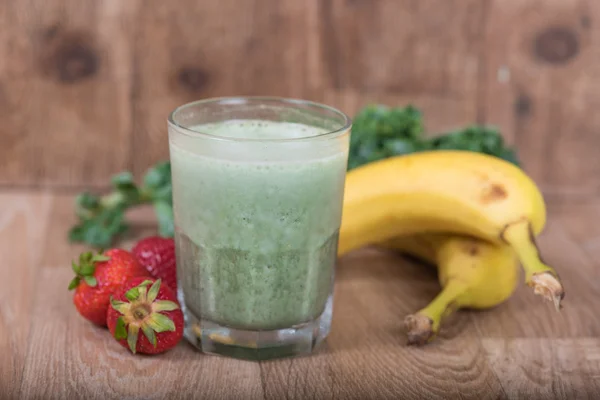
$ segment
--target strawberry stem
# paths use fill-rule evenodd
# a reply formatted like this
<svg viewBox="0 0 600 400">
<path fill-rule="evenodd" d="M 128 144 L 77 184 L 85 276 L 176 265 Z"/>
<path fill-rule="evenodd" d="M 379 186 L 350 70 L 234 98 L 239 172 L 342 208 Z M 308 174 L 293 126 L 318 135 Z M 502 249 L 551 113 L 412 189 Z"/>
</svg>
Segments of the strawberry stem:
<svg viewBox="0 0 600 400">
<path fill-rule="evenodd" d="M 179 309 L 179 305 L 173 301 L 165 300 L 156 300 L 160 289 L 161 279 L 154 281 L 146 280 L 126 292 L 125 296 L 129 302 L 117 300 L 111 298 L 111 307 L 121 314 L 117 320 L 114 336 L 118 339 L 127 339 L 129 349 L 135 354 L 140 328 L 144 335 L 153 346 L 157 347 L 157 339 L 156 334 L 158 333 L 176 330 L 175 323 L 166 315 L 161 313 L 161 311 L 171 311 Z M 146 288 L 152 283 L 150 289 Z"/>
<path fill-rule="evenodd" d="M 80 254 L 78 263 L 72 261 L 72 269 L 76 276 L 70 282 L 68 290 L 73 290 L 80 284 L 82 279 L 88 286 L 95 287 L 97 286 L 97 280 L 94 275 L 96 267 L 96 263 L 108 261 L 110 258 L 99 251 L 96 255 L 91 252 L 85 252 Z"/>
</svg>

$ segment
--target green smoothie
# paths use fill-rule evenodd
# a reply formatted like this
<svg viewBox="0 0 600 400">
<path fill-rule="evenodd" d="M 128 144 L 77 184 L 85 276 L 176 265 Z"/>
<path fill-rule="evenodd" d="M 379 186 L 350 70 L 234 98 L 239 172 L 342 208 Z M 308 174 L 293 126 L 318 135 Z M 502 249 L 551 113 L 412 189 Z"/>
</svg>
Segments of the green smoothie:
<svg viewBox="0 0 600 400">
<path fill-rule="evenodd" d="M 178 272 L 185 308 L 198 318 L 236 329 L 251 330 L 271 330 L 287 328 L 314 320 L 320 316 L 332 291 L 334 267 L 336 257 L 347 156 L 345 149 L 338 146 L 309 146 L 301 141 L 291 141 L 283 146 L 273 142 L 225 145 L 213 140 L 219 148 L 174 141 L 170 142 L 174 206 L 178 247 Z M 327 132 L 319 128 L 288 122 L 276 122 L 257 120 L 236 120 L 197 126 L 192 130 L 223 138 L 254 139 L 288 139 L 312 137 Z"/>
</svg>

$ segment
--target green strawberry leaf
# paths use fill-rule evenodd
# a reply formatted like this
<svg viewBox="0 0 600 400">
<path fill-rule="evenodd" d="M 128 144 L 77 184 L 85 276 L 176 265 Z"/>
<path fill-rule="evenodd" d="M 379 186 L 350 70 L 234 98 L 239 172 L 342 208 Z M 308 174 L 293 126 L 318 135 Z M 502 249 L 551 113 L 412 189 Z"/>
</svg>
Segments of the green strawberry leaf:
<svg viewBox="0 0 600 400">
<path fill-rule="evenodd" d="M 103 254 L 102 255 L 102 251 L 99 251 L 99 253 L 93 256 L 91 261 L 94 262 L 102 262 L 109 261 L 110 259 L 110 257 Z"/>
<path fill-rule="evenodd" d="M 113 299 L 112 295 L 110 300 L 112 308 L 119 312 L 121 314 L 125 314 L 129 308 L 129 304 L 122 301 Z"/>
<path fill-rule="evenodd" d="M 125 297 L 130 301 L 134 301 L 138 299 L 140 294 L 139 288 L 137 287 L 135 287 L 130 289 L 125 293 Z"/>
<path fill-rule="evenodd" d="M 81 253 L 80 256 L 79 260 L 81 264 L 87 263 L 91 262 L 91 260 L 93 256 L 92 252 L 83 252 L 85 253 Z"/>
<path fill-rule="evenodd" d="M 69 291 L 74 289 L 78 286 L 80 282 L 80 278 L 78 276 L 74 278 L 70 281 L 68 288 Z"/>
<path fill-rule="evenodd" d="M 97 286 L 97 281 L 95 277 L 91 276 L 84 276 L 83 278 L 86 283 L 90 286 L 93 287 Z"/>
<path fill-rule="evenodd" d="M 139 326 L 130 324 L 129 327 L 129 331 L 127 337 L 127 342 L 131 351 L 135 354 L 136 352 L 136 346 L 138 338 L 139 330 Z"/>
<path fill-rule="evenodd" d="M 75 274 L 80 274 L 81 269 L 80 265 L 72 261 L 72 269 Z"/>
<path fill-rule="evenodd" d="M 167 311 L 172 311 L 180 308 L 179 307 L 176 302 L 165 300 L 157 300 L 159 301 L 155 301 L 152 305 L 152 308 L 154 312 Z"/>
<path fill-rule="evenodd" d="M 146 324 L 142 324 L 142 330 L 144 334 L 147 338 L 149 342 L 153 344 L 154 347 L 157 347 L 157 339 L 154 331 L 151 327 Z"/>
<path fill-rule="evenodd" d="M 82 265 L 80 269 L 80 274 L 84 276 L 92 276 L 95 271 L 95 265 L 90 263 L 86 263 Z"/>
<path fill-rule="evenodd" d="M 150 316 L 147 323 L 154 331 L 158 333 L 168 331 L 175 331 L 175 324 L 170 318 L 165 315 L 158 312 L 153 312 Z"/>
<path fill-rule="evenodd" d="M 161 283 L 161 279 L 158 279 L 153 283 L 148 292 L 147 297 L 147 301 L 150 303 L 154 302 L 158 294 L 160 287 Z"/>
<path fill-rule="evenodd" d="M 115 330 L 114 335 L 115 339 L 119 340 L 127 338 L 127 332 L 125 324 L 124 319 L 123 317 L 119 317 L 116 322 Z"/>
</svg>

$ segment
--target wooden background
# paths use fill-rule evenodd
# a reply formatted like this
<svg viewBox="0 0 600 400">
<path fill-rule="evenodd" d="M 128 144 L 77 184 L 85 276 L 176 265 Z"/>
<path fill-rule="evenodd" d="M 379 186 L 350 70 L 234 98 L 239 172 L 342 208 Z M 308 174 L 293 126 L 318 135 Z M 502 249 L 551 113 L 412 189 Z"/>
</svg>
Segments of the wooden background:
<svg viewBox="0 0 600 400">
<path fill-rule="evenodd" d="M 240 95 L 272 95 L 297 97 L 326 102 L 351 114 L 370 101 L 402 106 L 412 102 L 424 111 L 429 134 L 475 122 L 498 125 L 509 142 L 517 146 L 525 167 L 552 200 L 578 200 L 600 195 L 600 112 L 600 1 L 594 0 L 191 0 L 0 0 L 0 187 L 100 188 L 106 186 L 112 173 L 131 169 L 137 176 L 156 161 L 167 158 L 166 123 L 168 112 L 183 102 L 213 96 Z"/>
</svg>

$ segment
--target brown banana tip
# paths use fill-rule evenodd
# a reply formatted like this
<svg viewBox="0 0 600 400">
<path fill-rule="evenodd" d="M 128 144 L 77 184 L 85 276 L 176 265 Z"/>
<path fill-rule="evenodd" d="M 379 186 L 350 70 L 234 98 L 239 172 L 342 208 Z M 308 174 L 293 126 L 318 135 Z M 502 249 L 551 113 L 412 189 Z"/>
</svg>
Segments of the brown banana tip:
<svg viewBox="0 0 600 400">
<path fill-rule="evenodd" d="M 435 333 L 433 330 L 433 321 L 429 317 L 419 314 L 413 314 L 407 316 L 404 321 L 405 328 L 407 331 L 408 341 L 408 345 L 423 345 L 429 342 L 434 337 Z"/>
<path fill-rule="evenodd" d="M 565 293 L 561 283 L 555 275 L 548 271 L 534 274 L 529 282 L 529 286 L 533 287 L 535 294 L 543 296 L 546 300 L 552 301 L 557 311 L 559 311 L 562 307 L 561 301 L 564 299 Z"/>
</svg>

